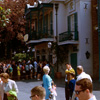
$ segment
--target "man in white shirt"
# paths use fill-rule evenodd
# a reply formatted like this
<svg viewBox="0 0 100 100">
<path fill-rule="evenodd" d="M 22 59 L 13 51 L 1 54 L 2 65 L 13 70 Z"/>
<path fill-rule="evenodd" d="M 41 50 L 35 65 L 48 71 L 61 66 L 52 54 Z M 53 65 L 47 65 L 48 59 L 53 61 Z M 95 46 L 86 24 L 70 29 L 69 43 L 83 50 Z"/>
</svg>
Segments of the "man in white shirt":
<svg viewBox="0 0 100 100">
<path fill-rule="evenodd" d="M 80 65 L 78 66 L 77 67 L 77 75 L 78 73 L 77 80 L 76 81 L 80 80 L 84 78 L 86 78 L 90 79 L 91 83 L 92 81 L 92 79 L 89 74 L 85 73 L 82 66 Z"/>
<path fill-rule="evenodd" d="M 92 92 L 93 90 L 93 85 L 91 81 L 89 80 L 91 79 L 85 78 L 82 79 L 78 81 L 76 81 L 75 90 L 75 96 L 78 97 L 79 100 L 97 100 L 95 96 L 95 94 L 94 96 Z"/>
<path fill-rule="evenodd" d="M 80 64 L 78 67 L 77 65 L 77 73 L 78 75 L 76 81 L 78 81 L 82 79 L 86 78 L 90 80 L 92 83 L 92 79 L 90 75 L 84 72 L 83 68 Z M 76 99 L 75 98 L 75 92 L 73 92 L 72 100 Z"/>
</svg>

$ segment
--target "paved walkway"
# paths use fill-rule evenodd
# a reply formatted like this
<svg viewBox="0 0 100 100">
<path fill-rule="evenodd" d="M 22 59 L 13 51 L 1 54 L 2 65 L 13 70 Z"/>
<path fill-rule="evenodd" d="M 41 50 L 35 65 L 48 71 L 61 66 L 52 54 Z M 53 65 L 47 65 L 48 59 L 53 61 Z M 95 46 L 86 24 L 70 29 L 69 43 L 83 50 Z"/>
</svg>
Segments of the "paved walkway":
<svg viewBox="0 0 100 100">
<path fill-rule="evenodd" d="M 18 100 L 30 100 L 30 98 L 29 98 L 31 94 L 30 90 L 31 92 L 31 90 L 34 86 L 38 86 L 39 84 L 39 87 L 42 83 L 42 81 L 38 81 L 34 79 L 32 80 L 28 80 L 20 81 L 16 81 L 17 84 L 19 89 L 18 98 Z M 57 79 L 56 81 L 55 79 L 55 83 L 57 86 L 57 91 L 58 97 L 57 95 L 57 100 L 65 100 L 65 90 L 64 85 L 65 87 L 64 79 Z M 97 81 L 95 81 L 93 85 L 94 85 L 94 87 L 93 91 L 94 89 L 93 93 L 96 95 L 97 99 L 98 100 L 100 100 L 100 83 Z"/>
</svg>

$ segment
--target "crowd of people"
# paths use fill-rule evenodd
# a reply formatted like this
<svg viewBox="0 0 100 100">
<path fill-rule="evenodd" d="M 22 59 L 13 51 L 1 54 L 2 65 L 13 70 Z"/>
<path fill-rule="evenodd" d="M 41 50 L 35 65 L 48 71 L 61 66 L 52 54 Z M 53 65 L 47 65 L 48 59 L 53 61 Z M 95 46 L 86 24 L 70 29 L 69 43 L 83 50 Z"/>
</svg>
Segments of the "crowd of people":
<svg viewBox="0 0 100 100">
<path fill-rule="evenodd" d="M 32 79 L 34 78 L 38 80 L 42 80 L 42 76 L 43 77 L 45 76 L 45 72 L 44 70 L 46 65 L 48 68 L 50 72 L 50 67 L 48 62 L 47 61 L 41 62 L 42 61 L 37 62 L 36 60 L 32 61 L 30 61 L 30 60 L 26 62 L 24 59 L 22 62 L 18 62 L 12 61 L 12 62 L 10 61 L 5 63 L 3 62 L 0 63 L 0 100 L 17 100 L 18 87 L 17 86 L 16 82 L 14 80 L 28 79 Z M 48 81 L 46 85 L 45 85 L 43 81 L 44 86 L 45 90 L 47 89 L 45 88 L 46 86 L 49 82 Z M 51 74 L 52 79 L 51 80 L 55 77 L 53 75 L 55 74 Z M 46 91 L 46 96 L 47 96 L 47 92 L 49 91 Z M 9 97 L 13 97 L 14 98 L 9 98 Z M 53 91 L 52 89 L 49 93 L 52 91 Z M 33 98 L 33 96 L 30 97 Z M 43 79 L 44 81 L 44 78 Z"/>
<path fill-rule="evenodd" d="M 31 91 L 31 96 L 29 97 L 33 100 L 56 100 L 57 93 L 56 90 L 56 86 L 54 82 L 54 72 L 52 75 L 50 74 L 52 71 L 52 67 L 50 67 L 50 65 L 47 61 L 41 62 L 41 61 L 37 63 L 37 62 L 35 59 L 33 62 L 29 60 L 29 61 L 26 62 L 24 59 L 23 62 L 21 62 L 15 63 L 15 61 L 7 63 L 0 63 L 0 96 L 0 100 L 17 100 L 18 87 L 17 86 L 16 82 L 13 80 L 18 79 L 18 80 L 23 79 L 29 79 L 36 78 L 38 80 L 43 80 L 43 82 L 42 86 L 38 86 L 34 87 Z M 77 66 L 77 72 L 74 72 L 76 71 L 72 68 L 71 64 L 66 64 L 66 68 L 65 73 L 66 74 L 65 79 L 65 94 L 66 100 L 97 100 L 95 96 L 92 91 L 93 91 L 93 87 L 92 80 L 91 76 L 89 74 L 85 73 L 83 67 L 81 65 Z M 77 76 L 76 74 L 77 73 Z"/>
<path fill-rule="evenodd" d="M 92 79 L 90 75 L 84 72 L 83 67 L 79 65 L 78 67 L 77 65 L 77 75 L 78 73 L 77 77 L 75 71 L 70 64 L 66 64 L 66 68 L 65 73 L 66 73 L 65 82 L 65 90 L 66 100 L 97 100 L 94 94 L 93 93 L 93 86 Z M 34 87 L 31 91 L 31 94 L 32 94 L 31 99 L 34 100 L 56 100 L 57 93 L 56 90 L 56 86 L 53 81 L 51 77 L 49 76 L 50 68 L 48 66 L 44 66 L 43 70 L 45 74 L 43 76 L 43 87 L 39 86 Z M 35 92 L 36 91 L 38 91 L 38 93 Z M 33 92 L 32 92 L 33 90 L 35 91 Z M 42 90 L 42 94 L 41 92 Z"/>
<path fill-rule="evenodd" d="M 29 60 L 27 61 L 23 60 L 22 62 L 18 61 L 18 62 L 13 61 L 3 62 L 0 63 L 0 73 L 8 73 L 10 77 L 10 79 L 18 80 L 23 79 L 33 79 L 34 78 L 38 80 L 41 80 L 43 75 L 43 67 L 46 65 L 50 66 L 49 65 L 48 61 L 41 61 L 37 62 L 36 60 L 33 61 Z M 54 72 L 52 73 L 51 71 L 51 77 L 54 78 Z M 54 70 L 53 68 L 52 70 Z"/>
</svg>

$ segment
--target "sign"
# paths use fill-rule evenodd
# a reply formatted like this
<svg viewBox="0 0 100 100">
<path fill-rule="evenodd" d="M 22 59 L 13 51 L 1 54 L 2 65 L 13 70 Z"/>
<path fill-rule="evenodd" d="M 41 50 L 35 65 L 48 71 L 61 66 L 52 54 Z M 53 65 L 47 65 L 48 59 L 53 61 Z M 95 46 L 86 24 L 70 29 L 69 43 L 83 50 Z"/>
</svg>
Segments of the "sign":
<svg viewBox="0 0 100 100">
<path fill-rule="evenodd" d="M 24 42 L 28 41 L 28 37 L 29 37 L 27 33 L 25 36 L 24 34 Z"/>
</svg>

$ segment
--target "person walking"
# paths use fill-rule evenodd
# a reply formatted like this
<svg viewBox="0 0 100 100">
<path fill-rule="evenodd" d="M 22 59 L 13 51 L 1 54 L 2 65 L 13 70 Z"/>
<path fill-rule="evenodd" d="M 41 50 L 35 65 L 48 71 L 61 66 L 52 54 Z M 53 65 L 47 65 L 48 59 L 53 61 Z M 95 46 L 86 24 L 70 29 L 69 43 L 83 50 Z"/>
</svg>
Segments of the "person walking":
<svg viewBox="0 0 100 100">
<path fill-rule="evenodd" d="M 42 75 L 42 62 L 40 62 L 37 69 L 37 80 L 40 80 Z"/>
<path fill-rule="evenodd" d="M 30 95 L 31 100 L 45 100 L 46 93 L 45 88 L 44 88 L 41 86 L 37 86 L 31 89 L 31 97 Z"/>
<path fill-rule="evenodd" d="M 51 99 L 52 100 L 56 100 L 57 93 L 56 90 L 56 86 L 52 80 L 52 83 L 51 94 L 49 97 L 51 96 L 50 100 Z"/>
<path fill-rule="evenodd" d="M 78 75 L 76 81 L 78 81 L 82 79 L 86 78 L 90 80 L 92 83 L 92 79 L 90 75 L 84 72 L 83 66 L 79 65 L 77 67 L 77 73 Z M 72 100 L 76 99 L 75 98 L 75 90 L 73 93 Z"/>
<path fill-rule="evenodd" d="M 76 79 L 75 81 L 75 73 L 71 72 L 70 71 L 70 75 L 69 78 L 70 76 L 69 87 L 69 100 L 72 100 L 72 96 L 75 88 Z M 76 100 L 76 99 L 75 98 L 75 100 Z"/>
<path fill-rule="evenodd" d="M 17 66 L 17 77 L 19 81 L 20 79 L 21 73 L 21 69 L 19 63 Z"/>
<path fill-rule="evenodd" d="M 65 75 L 66 73 L 65 80 L 65 96 L 66 100 L 69 100 L 69 81 L 71 80 L 70 77 L 70 73 L 74 73 L 75 75 L 75 71 L 72 67 L 70 63 L 69 65 L 67 62 L 66 66 Z"/>
<path fill-rule="evenodd" d="M 13 76 L 13 79 L 16 80 L 17 78 L 17 67 L 15 61 L 12 62 L 13 74 L 12 72 Z"/>
<path fill-rule="evenodd" d="M 78 81 L 76 81 L 75 90 L 75 96 L 78 97 L 79 100 L 97 100 L 95 96 L 94 94 L 93 96 L 93 85 L 90 79 L 86 78 L 84 78 Z"/>
<path fill-rule="evenodd" d="M 0 92 L 1 94 L 0 95 L 2 99 L 0 100 L 15 100 L 13 99 L 17 100 L 18 87 L 17 86 L 16 82 L 10 79 L 9 80 L 9 76 L 8 73 L 1 73 L 0 75 L 1 79 L 0 88 L 1 86 Z"/>
<path fill-rule="evenodd" d="M 78 73 L 77 80 L 76 81 L 80 80 L 84 78 L 86 78 L 90 79 L 91 83 L 92 81 L 92 79 L 90 75 L 84 72 L 84 70 L 82 66 L 80 65 L 78 66 L 77 67 L 77 75 Z"/>
<path fill-rule="evenodd" d="M 29 65 L 30 75 L 30 79 L 34 78 L 33 77 L 33 66 L 30 60 Z"/>
<path fill-rule="evenodd" d="M 11 79 L 12 79 L 13 71 L 13 67 L 12 69 L 11 65 L 8 65 L 8 73 Z"/>
<path fill-rule="evenodd" d="M 34 66 L 34 72 L 35 70 L 34 74 L 34 78 L 36 78 L 38 65 L 37 61 L 35 60 L 33 64 Z"/>
<path fill-rule="evenodd" d="M 48 66 L 44 66 L 43 69 L 43 70 L 45 74 L 43 76 L 43 87 L 44 87 L 46 91 L 46 95 L 45 99 L 48 100 L 49 100 L 49 95 L 51 94 L 50 90 L 51 92 L 52 85 L 51 87 L 52 80 L 50 76 L 48 75 L 50 71 L 50 68 Z"/>
</svg>

